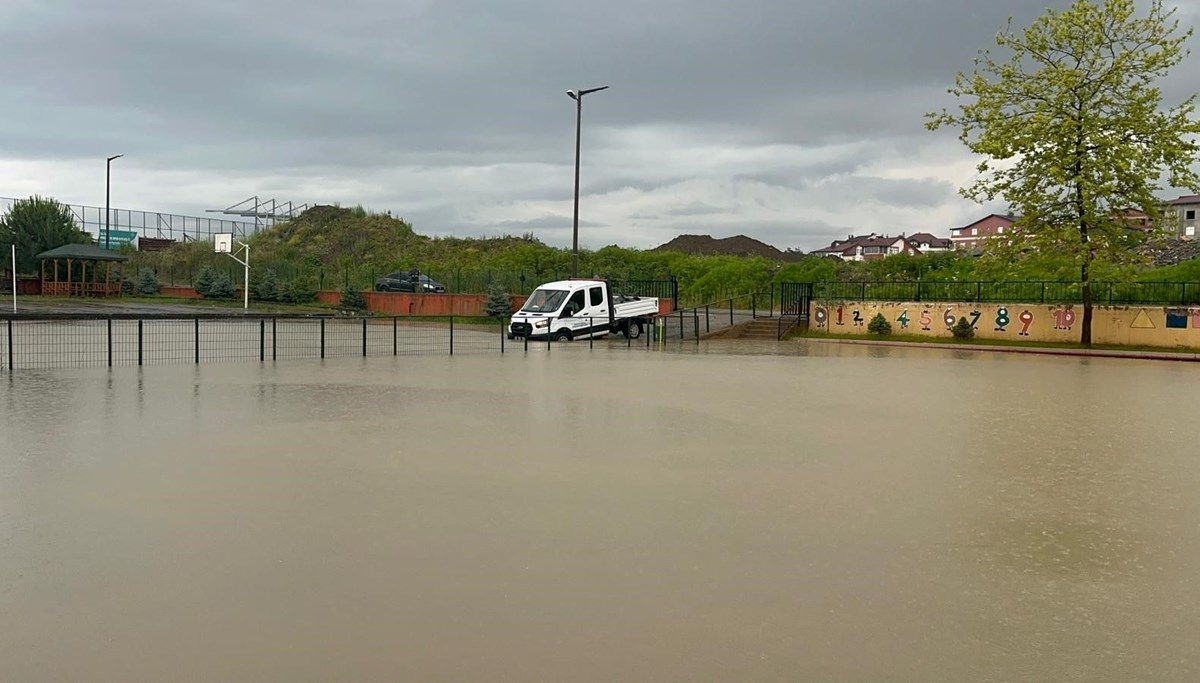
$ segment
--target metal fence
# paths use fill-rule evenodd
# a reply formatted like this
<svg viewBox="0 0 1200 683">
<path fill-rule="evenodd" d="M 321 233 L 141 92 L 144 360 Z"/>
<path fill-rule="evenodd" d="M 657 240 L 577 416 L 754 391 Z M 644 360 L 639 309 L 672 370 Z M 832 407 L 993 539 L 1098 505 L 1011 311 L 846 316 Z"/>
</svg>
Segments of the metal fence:
<svg viewBox="0 0 1200 683">
<path fill-rule="evenodd" d="M 825 300 L 962 302 L 1027 303 L 1057 304 L 1062 303 L 1082 303 L 1082 285 L 1078 282 L 1047 281 L 989 282 L 963 282 L 881 281 L 877 282 L 826 282 L 813 284 L 813 298 Z M 1133 282 L 1129 283 L 1093 282 L 1091 286 L 1094 303 L 1098 305 L 1200 305 L 1200 282 Z"/>
<path fill-rule="evenodd" d="M 252 222 L 137 210 L 110 208 L 108 225 L 114 235 L 121 232 L 135 232 L 140 237 L 169 239 L 181 242 L 211 240 L 213 234 L 228 233 L 243 237 L 253 234 L 263 227 Z M 95 236 L 101 236 L 105 228 L 105 207 L 63 203 L 71 210 L 78 228 Z M 0 213 L 7 212 L 17 199 L 0 197 Z"/>
<path fill-rule="evenodd" d="M 557 342 L 507 338 L 508 319 L 451 318 L 418 320 L 402 317 L 360 317 L 244 314 L 178 315 L 120 314 L 104 315 L 59 315 L 13 314 L 0 316 L 0 367 L 9 371 L 44 368 L 102 367 L 340 358 L 355 356 L 493 354 L 551 348 Z M 575 345 L 652 349 L 656 329 L 647 329 L 640 338 L 613 337 L 575 340 Z"/>
</svg>

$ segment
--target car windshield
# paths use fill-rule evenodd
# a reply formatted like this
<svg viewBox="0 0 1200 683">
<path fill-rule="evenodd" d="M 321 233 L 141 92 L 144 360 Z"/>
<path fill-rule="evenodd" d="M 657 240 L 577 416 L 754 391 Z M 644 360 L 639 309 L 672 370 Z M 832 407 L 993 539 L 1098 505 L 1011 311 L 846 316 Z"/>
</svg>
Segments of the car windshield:
<svg viewBox="0 0 1200 683">
<path fill-rule="evenodd" d="M 532 293 L 521 310 L 529 312 L 552 312 L 558 310 L 570 292 L 565 290 L 543 289 L 539 288 Z"/>
</svg>

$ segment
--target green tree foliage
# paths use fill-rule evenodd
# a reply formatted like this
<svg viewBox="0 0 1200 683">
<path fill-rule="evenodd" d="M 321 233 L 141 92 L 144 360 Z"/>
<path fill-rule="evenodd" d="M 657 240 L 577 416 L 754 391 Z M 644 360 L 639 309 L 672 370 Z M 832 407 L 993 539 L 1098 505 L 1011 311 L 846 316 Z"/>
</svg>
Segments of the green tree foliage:
<svg viewBox="0 0 1200 683">
<path fill-rule="evenodd" d="M 975 329 L 966 317 L 960 317 L 954 326 L 951 327 L 951 333 L 956 339 L 965 340 L 969 340 L 975 338 Z"/>
<path fill-rule="evenodd" d="M 218 275 L 217 271 L 211 266 L 204 266 L 198 273 L 192 287 L 203 297 L 210 297 L 213 285 Z"/>
<path fill-rule="evenodd" d="M 18 273 L 37 273 L 39 266 L 36 254 L 67 244 L 92 242 L 92 236 L 76 227 L 73 214 L 68 207 L 52 199 L 34 195 L 27 199 L 17 200 L 0 220 L 0 243 L 7 249 L 10 244 L 16 246 L 17 269 Z"/>
<path fill-rule="evenodd" d="M 157 295 L 160 290 L 160 285 L 154 272 L 149 269 L 144 269 L 140 272 L 137 287 L 137 292 L 142 295 L 149 296 Z"/>
<path fill-rule="evenodd" d="M 891 334 L 892 330 L 891 324 L 882 313 L 877 313 L 868 324 L 868 331 L 873 334 L 880 336 L 886 336 Z"/>
<path fill-rule="evenodd" d="M 1019 34 L 1009 26 L 997 35 L 997 45 L 1009 54 L 1003 61 L 984 50 L 976 60 L 973 74 L 960 73 L 949 92 L 964 101 L 956 111 L 928 114 L 929 129 L 947 126 L 960 129 L 960 139 L 971 151 L 986 157 L 979 165 L 980 178 L 961 193 L 979 202 L 1003 198 L 1019 217 L 1012 238 L 996 241 L 996 255 L 1006 260 L 1034 251 L 1071 255 L 1082 285 L 1084 309 L 1080 342 L 1091 344 L 1092 297 L 1089 282 L 1096 259 L 1118 264 L 1131 259 L 1124 211 L 1136 207 L 1160 224 L 1164 219 L 1156 195 L 1164 174 L 1172 186 L 1200 191 L 1200 181 L 1190 167 L 1198 148 L 1192 136 L 1200 132 L 1200 124 L 1192 118 L 1195 96 L 1164 112 L 1158 82 L 1187 55 L 1184 44 L 1193 31 L 1180 31 L 1173 10 L 1164 10 L 1161 0 L 1151 0 L 1147 17 L 1135 18 L 1135 0 L 1078 0 L 1065 11 L 1050 10 Z"/>
<path fill-rule="evenodd" d="M 485 306 L 485 312 L 488 317 L 505 317 L 511 314 L 511 299 L 500 282 L 495 280 L 489 284 Z"/>
<path fill-rule="evenodd" d="M 206 298 L 221 299 L 234 299 L 237 295 L 236 288 L 231 277 L 227 273 L 221 272 L 217 272 L 209 287 L 207 292 L 202 293 Z"/>
<path fill-rule="evenodd" d="M 347 285 L 342 292 L 340 308 L 354 310 L 365 310 L 367 306 L 366 301 L 361 291 L 351 285 Z"/>
<path fill-rule="evenodd" d="M 262 273 L 258 280 L 252 284 L 252 296 L 257 300 L 267 302 L 275 302 L 280 300 L 280 285 L 276 274 L 273 268 L 266 268 Z"/>
</svg>

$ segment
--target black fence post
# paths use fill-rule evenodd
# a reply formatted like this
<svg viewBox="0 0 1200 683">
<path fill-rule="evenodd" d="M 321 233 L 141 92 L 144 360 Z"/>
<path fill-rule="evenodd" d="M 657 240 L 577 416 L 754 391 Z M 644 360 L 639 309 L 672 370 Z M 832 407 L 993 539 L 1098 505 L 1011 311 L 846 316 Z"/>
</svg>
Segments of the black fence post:
<svg viewBox="0 0 1200 683">
<path fill-rule="evenodd" d="M 274 316 L 272 319 L 272 360 L 275 361 L 277 360 L 277 320 Z"/>
<path fill-rule="evenodd" d="M 449 324 L 450 352 L 450 355 L 453 355 L 454 351 L 454 317 L 450 315 Z"/>
<path fill-rule="evenodd" d="M 505 338 L 506 340 L 505 321 L 503 315 L 499 316 L 500 336 L 500 350 L 502 355 L 505 351 Z"/>
<path fill-rule="evenodd" d="M 706 319 L 705 317 L 706 322 L 705 329 L 706 333 L 711 332 L 711 326 L 709 309 L 709 305 L 706 305 L 705 307 L 706 315 Z"/>
<path fill-rule="evenodd" d="M 15 363 L 14 357 L 15 353 L 13 346 L 13 321 L 11 318 L 7 320 L 7 335 L 9 356 L 8 363 L 9 370 L 11 373 L 14 369 Z"/>
<path fill-rule="evenodd" d="M 110 316 L 107 321 L 107 364 L 110 369 L 113 365 L 113 354 L 112 331 L 112 317 Z M 10 339 L 10 348 L 11 346 L 11 337 Z"/>
<path fill-rule="evenodd" d="M 139 319 L 137 327 L 137 347 L 138 365 L 143 366 L 143 320 Z"/>
<path fill-rule="evenodd" d="M 364 317 L 362 321 L 362 353 L 363 357 L 367 357 L 367 338 L 368 334 L 367 327 L 367 319 Z"/>
<path fill-rule="evenodd" d="M 678 313 L 680 332 L 680 338 L 682 341 L 685 337 L 685 330 L 683 322 L 683 310 L 679 310 Z"/>
<path fill-rule="evenodd" d="M 1180 283 L 1180 305 L 1185 307 L 1186 303 L 1186 283 Z"/>
<path fill-rule="evenodd" d="M 260 363 L 265 361 L 265 319 L 260 319 L 259 331 L 260 335 Z"/>
<path fill-rule="evenodd" d="M 757 311 L 756 294 L 751 294 L 752 314 L 752 319 L 757 319 Z M 865 301 L 865 295 L 864 298 Z"/>
<path fill-rule="evenodd" d="M 592 332 L 589 335 L 589 349 L 593 349 L 594 347 L 595 332 L 594 331 L 594 318 L 589 317 L 589 330 Z"/>
<path fill-rule="evenodd" d="M 769 313 L 768 317 L 774 317 L 775 288 L 775 284 L 772 282 L 770 286 L 770 296 Z"/>
<path fill-rule="evenodd" d="M 731 328 L 734 324 L 734 305 L 732 297 L 729 301 L 729 319 Z"/>
<path fill-rule="evenodd" d="M 398 317 L 393 315 L 393 354 L 394 356 L 398 355 Z"/>
<path fill-rule="evenodd" d="M 916 283 L 916 288 L 914 302 L 921 302 L 921 282 L 919 279 Z"/>
<path fill-rule="evenodd" d="M 199 318 L 198 316 L 194 318 L 194 361 L 197 366 L 200 362 L 200 339 Z"/>
<path fill-rule="evenodd" d="M 1045 304 L 1045 290 L 1046 284 L 1044 280 L 1040 282 L 1041 288 L 1040 303 Z"/>
<path fill-rule="evenodd" d="M 700 330 L 698 313 L 698 309 L 693 309 L 694 313 L 693 318 L 695 339 L 697 344 L 701 343 L 700 342 Z"/>
<path fill-rule="evenodd" d="M 326 321 L 323 317 L 320 321 L 320 358 L 323 359 L 325 358 L 325 335 Z"/>
<path fill-rule="evenodd" d="M 866 288 L 867 284 L 865 280 L 860 283 L 861 288 L 860 301 L 866 301 Z"/>
</svg>

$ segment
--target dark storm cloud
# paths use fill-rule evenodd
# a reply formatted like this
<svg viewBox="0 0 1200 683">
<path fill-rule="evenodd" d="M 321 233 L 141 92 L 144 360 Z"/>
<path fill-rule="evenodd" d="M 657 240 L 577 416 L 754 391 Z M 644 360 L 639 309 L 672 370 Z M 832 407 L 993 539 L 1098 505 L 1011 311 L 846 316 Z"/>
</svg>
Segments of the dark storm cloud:
<svg viewBox="0 0 1200 683">
<path fill-rule="evenodd" d="M 890 205 L 902 210 L 937 206 L 944 215 L 967 212 L 952 191 L 964 178 L 881 177 L 871 164 L 955 164 L 944 139 L 922 129 L 922 114 L 952 104 L 944 90 L 1012 14 L 1020 26 L 1045 10 L 1046 0 L 976 3 L 936 0 L 800 3 L 781 0 L 571 3 L 546 0 L 348 0 L 338 3 L 147 0 L 11 0 L 0 7 L 0 82 L 4 82 L 4 106 L 0 108 L 0 159 L 80 165 L 119 151 L 148 203 L 169 195 L 176 206 L 222 205 L 267 187 L 288 199 L 365 203 L 428 222 L 417 228 L 431 233 L 542 230 L 556 236 L 571 190 L 575 120 L 565 89 L 610 84 L 612 89 L 584 99 L 583 204 L 608 211 L 603 224 L 643 241 L 676 228 L 681 217 L 714 229 L 739 220 L 766 235 L 825 234 L 866 218 L 806 215 L 808 203 L 776 208 L 779 224 L 754 202 L 821 201 L 816 187 L 851 211 L 858 205 Z M 687 182 L 698 177 L 721 181 L 692 196 Z M 81 195 L 93 190 L 47 186 L 46 192 Z M 206 196 L 186 197 L 179 184 L 191 183 Z M 1196 2 L 1188 2 L 1179 16 L 1193 21 Z M 166 172 L 193 174 L 164 180 Z M 760 198 L 744 199 L 747 186 Z"/>
</svg>

